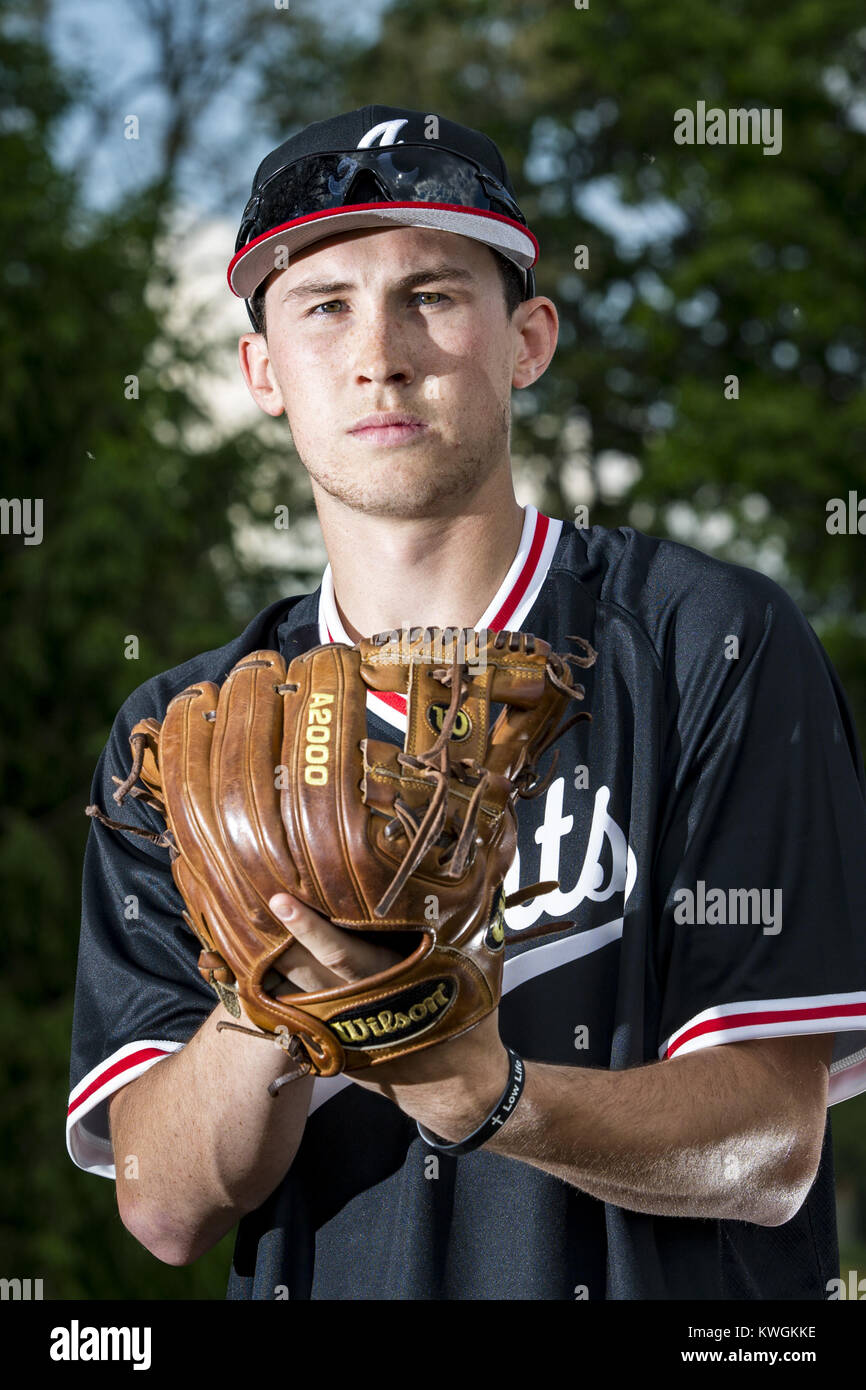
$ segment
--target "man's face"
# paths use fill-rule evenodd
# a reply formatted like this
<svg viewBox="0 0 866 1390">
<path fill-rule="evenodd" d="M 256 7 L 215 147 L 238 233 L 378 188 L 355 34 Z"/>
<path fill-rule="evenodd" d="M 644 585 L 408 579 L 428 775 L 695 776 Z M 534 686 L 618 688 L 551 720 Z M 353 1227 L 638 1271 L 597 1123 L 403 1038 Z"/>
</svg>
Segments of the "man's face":
<svg viewBox="0 0 866 1390">
<path fill-rule="evenodd" d="M 428 229 L 400 227 L 356 231 L 323 241 L 293 257 L 289 267 L 276 274 L 266 290 L 267 343 L 254 378 L 263 388 L 254 394 L 262 408 L 277 416 L 285 408 L 296 448 L 314 484 L 355 510 L 397 517 L 449 514 L 498 467 L 509 467 L 510 396 L 522 339 L 517 327 L 522 305 L 508 321 L 498 266 L 488 247 L 464 237 Z M 356 428 L 363 417 L 380 412 L 407 414 L 422 423 L 413 428 L 371 432 Z"/>
</svg>

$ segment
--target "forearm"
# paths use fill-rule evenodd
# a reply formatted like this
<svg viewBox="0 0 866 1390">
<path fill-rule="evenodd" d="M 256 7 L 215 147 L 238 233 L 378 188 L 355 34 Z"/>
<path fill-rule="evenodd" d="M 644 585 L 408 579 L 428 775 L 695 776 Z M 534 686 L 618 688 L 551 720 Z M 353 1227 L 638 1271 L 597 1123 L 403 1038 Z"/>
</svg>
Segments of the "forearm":
<svg viewBox="0 0 866 1390">
<path fill-rule="evenodd" d="M 484 1148 L 531 1164 L 604 1201 L 636 1211 L 669 1216 L 745 1220 L 773 1226 L 791 1218 L 808 1190 L 814 1152 L 804 1152 L 799 1116 L 791 1110 L 788 1098 L 775 1099 L 772 1078 L 751 1055 L 730 1055 L 730 1044 L 722 1067 L 715 1048 L 619 1072 L 527 1062 L 525 1091 L 511 1118 Z"/>
<path fill-rule="evenodd" d="M 116 1167 L 118 1207 L 124 1224 L 153 1253 L 170 1264 L 188 1263 L 210 1248 L 273 1191 L 289 1167 L 302 1140 L 313 1080 L 307 1076 L 283 1087 L 275 1098 L 268 1093 L 268 1084 L 292 1067 L 286 1053 L 275 1043 L 270 1045 L 228 1030 L 216 1031 L 218 1021 L 234 1021 L 220 1003 L 186 1046 L 136 1079 L 112 1098 L 109 1115 Z"/>
</svg>

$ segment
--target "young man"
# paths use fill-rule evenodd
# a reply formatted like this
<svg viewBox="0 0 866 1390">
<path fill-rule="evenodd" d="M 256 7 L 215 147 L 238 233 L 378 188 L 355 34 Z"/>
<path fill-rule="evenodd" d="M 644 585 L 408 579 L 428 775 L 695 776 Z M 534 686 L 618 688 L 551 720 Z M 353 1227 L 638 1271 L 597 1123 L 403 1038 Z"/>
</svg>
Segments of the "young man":
<svg viewBox="0 0 866 1390">
<path fill-rule="evenodd" d="M 229 1298 L 462 1299 L 823 1298 L 838 1266 L 828 1105 L 866 1089 L 866 812 L 863 764 L 845 695 L 815 635 L 784 592 L 766 577 L 628 529 L 579 528 L 515 502 L 509 451 L 510 393 L 539 379 L 556 349 L 557 313 L 530 278 L 537 247 L 519 211 L 499 150 L 480 133 L 414 111 L 371 106 L 307 128 L 268 157 L 258 171 L 230 270 L 231 288 L 247 300 L 255 330 L 240 339 L 240 366 L 257 405 L 286 419 L 311 483 L 330 561 L 316 592 L 272 603 L 236 640 L 143 684 L 122 706 L 95 775 L 92 799 L 104 805 L 129 764 L 128 730 L 195 680 L 222 681 L 235 661 L 256 648 L 278 648 L 288 660 L 313 646 L 413 624 L 525 630 L 566 651 L 570 632 L 588 637 L 600 657 L 582 677 L 593 719 L 570 730 L 546 794 L 520 805 L 520 845 L 505 888 L 555 878 L 559 888 L 506 914 L 512 928 L 575 917 L 571 932 L 508 945 L 501 1009 L 464 1036 L 361 1076 L 295 1080 L 272 1100 L 265 1087 L 287 1068 L 286 1054 L 215 1026 L 229 1017 L 202 982 L 164 850 L 94 823 L 88 842 L 71 1074 L 69 1151 L 80 1167 L 115 1178 L 122 1221 L 162 1261 L 189 1263 L 239 1223 Z M 297 939 L 280 962 L 287 979 L 307 991 L 362 977 L 392 958 L 282 895 L 271 902 Z M 524 1094 L 494 1138 L 456 1157 L 425 1142 L 418 1125 L 449 1143 L 473 1134 L 495 1107 L 508 1075 L 507 1042 L 526 1062 Z M 405 701 L 369 696 L 370 736 L 403 743 Z M 508 304 L 504 261 L 523 278 L 520 303 Z M 129 823 L 159 828 L 155 813 L 127 801 Z"/>
</svg>

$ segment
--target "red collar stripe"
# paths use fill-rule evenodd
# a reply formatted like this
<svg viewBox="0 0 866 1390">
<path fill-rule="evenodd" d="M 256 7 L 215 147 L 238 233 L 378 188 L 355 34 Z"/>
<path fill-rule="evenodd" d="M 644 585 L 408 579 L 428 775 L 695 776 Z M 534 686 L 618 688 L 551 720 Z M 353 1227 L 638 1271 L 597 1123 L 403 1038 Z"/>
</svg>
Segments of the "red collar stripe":
<svg viewBox="0 0 866 1390">
<path fill-rule="evenodd" d="M 536 570 L 546 539 L 551 519 L 539 512 L 536 518 L 535 532 L 526 561 L 507 599 L 488 626 L 495 631 L 507 629 L 509 621 L 523 597 Z"/>
<path fill-rule="evenodd" d="M 495 616 L 486 626 L 493 631 L 499 631 L 506 628 L 510 619 L 519 605 L 536 571 L 547 537 L 550 525 L 550 518 L 538 512 L 536 516 L 534 535 L 524 564 L 506 599 Z M 375 698 L 383 702 L 396 712 L 405 716 L 407 704 L 406 697 L 397 692 L 375 692 Z M 329 642 L 336 640 L 326 624 Z"/>
</svg>

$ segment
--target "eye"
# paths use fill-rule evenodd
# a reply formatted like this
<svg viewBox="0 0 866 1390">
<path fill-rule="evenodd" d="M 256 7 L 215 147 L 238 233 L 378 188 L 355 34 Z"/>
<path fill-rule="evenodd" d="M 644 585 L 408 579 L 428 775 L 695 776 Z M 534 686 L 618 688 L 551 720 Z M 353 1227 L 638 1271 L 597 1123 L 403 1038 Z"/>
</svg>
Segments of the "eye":
<svg viewBox="0 0 866 1390">
<path fill-rule="evenodd" d="M 345 301 L 335 299 L 318 304 L 308 311 L 310 316 L 327 317 L 336 315 L 325 312 L 333 306 L 343 306 Z M 435 307 L 440 302 L 444 302 L 448 298 L 442 292 L 434 291 L 417 291 L 411 298 L 427 297 L 429 304 L 420 307 Z M 435 302 L 429 303 L 430 298 Z"/>
</svg>

